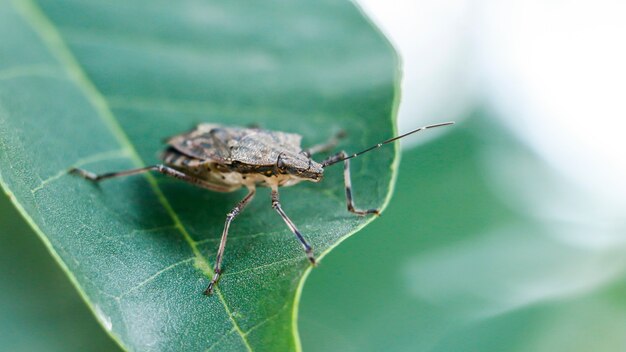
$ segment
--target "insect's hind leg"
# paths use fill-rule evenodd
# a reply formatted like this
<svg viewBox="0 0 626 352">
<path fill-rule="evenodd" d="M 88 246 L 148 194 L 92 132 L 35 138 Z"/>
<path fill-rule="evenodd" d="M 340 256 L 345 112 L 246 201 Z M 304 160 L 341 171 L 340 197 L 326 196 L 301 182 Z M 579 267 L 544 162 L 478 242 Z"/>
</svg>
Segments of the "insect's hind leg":
<svg viewBox="0 0 626 352">
<path fill-rule="evenodd" d="M 272 208 L 275 209 L 285 222 L 292 232 L 297 238 L 302 245 L 308 258 L 312 265 L 316 265 L 316 261 L 314 256 L 313 249 L 299 231 L 295 225 L 282 209 L 279 199 L 278 189 L 276 187 L 272 187 L 271 194 L 272 204 Z"/>
<path fill-rule="evenodd" d="M 189 175 L 170 167 L 160 164 L 139 168 L 115 172 L 101 174 L 97 174 L 78 168 L 73 168 L 69 170 L 69 173 L 75 174 L 91 181 L 97 182 L 112 178 L 129 176 L 151 171 L 155 171 L 163 174 L 195 185 L 210 190 L 220 192 L 227 192 L 232 190 L 226 187 L 221 187 L 217 185 L 211 184 L 201 179 Z"/>
<path fill-rule="evenodd" d="M 77 168 L 73 168 L 69 170 L 69 173 L 78 175 L 82 177 L 91 181 L 98 182 L 103 180 L 117 177 L 121 177 L 134 175 L 142 173 L 149 171 L 156 170 L 157 165 L 140 168 L 126 170 L 118 172 L 113 172 L 101 174 L 96 174 L 83 169 Z"/>
<path fill-rule="evenodd" d="M 214 269 L 214 275 L 208 286 L 203 293 L 206 295 L 211 295 L 220 277 L 221 273 L 221 264 L 223 257 L 229 229 L 230 225 L 233 220 L 245 207 L 253 198 L 255 194 L 255 188 L 251 187 L 247 195 L 227 214 L 225 223 L 219 246 L 216 258 Z"/>
<path fill-rule="evenodd" d="M 345 192 L 347 204 L 347 209 L 351 212 L 358 215 L 364 215 L 371 214 L 380 215 L 380 211 L 377 209 L 373 209 L 363 210 L 355 208 L 352 194 L 352 190 L 350 170 L 350 160 L 344 160 L 344 176 Z M 325 164 L 328 162 L 332 163 L 333 159 L 335 162 L 347 157 L 349 155 L 344 151 L 330 157 L 325 161 L 321 164 Z"/>
</svg>

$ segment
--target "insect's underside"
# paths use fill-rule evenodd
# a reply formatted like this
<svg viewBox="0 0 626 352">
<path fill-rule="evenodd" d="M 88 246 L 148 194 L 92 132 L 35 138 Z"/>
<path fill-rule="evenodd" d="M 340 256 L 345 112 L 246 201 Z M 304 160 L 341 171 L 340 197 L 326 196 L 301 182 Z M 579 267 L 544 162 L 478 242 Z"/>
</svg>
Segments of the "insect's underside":
<svg viewBox="0 0 626 352">
<path fill-rule="evenodd" d="M 93 181 L 99 181 L 111 178 L 132 175 L 150 171 L 155 171 L 212 191 L 230 192 L 246 186 L 248 193 L 227 215 L 216 258 L 213 277 L 204 293 L 210 295 L 218 281 L 222 271 L 221 264 L 230 225 L 233 220 L 253 198 L 257 186 L 271 187 L 271 204 L 303 246 L 308 259 L 313 265 L 316 263 L 312 248 L 283 210 L 279 200 L 278 187 L 294 185 L 304 180 L 317 182 L 322 179 L 324 167 L 342 161 L 344 162 L 344 177 L 347 209 L 356 215 L 379 214 L 377 209 L 361 210 L 354 207 L 352 196 L 349 165 L 349 156 L 343 151 L 334 155 L 319 163 L 312 160 L 311 155 L 330 150 L 335 147 L 341 135 L 335 136 L 325 143 L 301 150 L 301 135 L 252 128 L 226 127 L 214 124 L 200 124 L 190 132 L 172 137 L 167 142 L 169 146 L 162 155 L 164 163 L 136 169 L 98 175 L 81 169 L 71 169 L 72 172 Z"/>
</svg>

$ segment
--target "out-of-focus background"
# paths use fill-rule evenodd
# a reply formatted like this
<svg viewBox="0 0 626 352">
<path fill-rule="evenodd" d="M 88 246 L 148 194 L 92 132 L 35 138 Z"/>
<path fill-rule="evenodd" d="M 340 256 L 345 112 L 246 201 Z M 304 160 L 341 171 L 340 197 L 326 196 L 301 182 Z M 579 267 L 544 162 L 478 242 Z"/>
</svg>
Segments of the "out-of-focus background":
<svg viewBox="0 0 626 352">
<path fill-rule="evenodd" d="M 626 140 L 622 136 L 626 122 L 626 44 L 626 6 L 620 1 L 542 1 L 448 0 L 442 1 L 364 0 L 359 3 L 391 39 L 404 61 L 403 98 L 399 115 L 401 132 L 428 123 L 456 120 L 458 125 L 431 131 L 405 141 L 396 193 L 384 216 L 336 248 L 310 276 L 303 293 L 299 322 L 302 342 L 305 351 L 624 351 L 626 347 Z M 0 342 L 9 351 L 115 350 L 115 346 L 102 331 L 45 248 L 3 195 L 0 203 Z M 33 282 L 45 283 L 46 291 L 31 290 Z"/>
<path fill-rule="evenodd" d="M 382 218 L 338 247 L 310 277 L 303 298 L 300 324 L 305 351 L 325 351 L 624 351 L 626 347 L 626 139 L 623 135 L 626 127 L 626 4 L 618 1 L 453 0 L 437 1 L 361 1 L 362 6 L 390 38 L 404 59 L 403 97 L 399 117 L 400 132 L 425 124 L 454 118 L 460 124 L 406 141 L 394 199 Z"/>
</svg>

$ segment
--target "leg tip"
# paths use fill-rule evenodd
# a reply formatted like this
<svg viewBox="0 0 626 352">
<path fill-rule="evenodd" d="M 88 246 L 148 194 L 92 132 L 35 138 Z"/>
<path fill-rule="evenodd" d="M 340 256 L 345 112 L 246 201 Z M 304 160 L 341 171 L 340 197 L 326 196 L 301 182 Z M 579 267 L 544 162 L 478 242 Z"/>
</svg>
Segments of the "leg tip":
<svg viewBox="0 0 626 352">
<path fill-rule="evenodd" d="M 80 176 L 84 176 L 82 175 L 86 172 L 84 170 L 74 167 L 73 167 L 68 170 L 68 174 L 74 174 Z"/>
<path fill-rule="evenodd" d="M 380 215 L 380 211 L 377 209 L 361 210 L 349 207 L 348 206 L 348 211 L 354 214 L 361 216 L 365 216 L 371 214 L 378 216 Z"/>
<path fill-rule="evenodd" d="M 206 288 L 203 293 L 206 296 L 211 296 L 213 293 L 213 284 L 212 282 L 209 286 L 209 287 Z"/>
<path fill-rule="evenodd" d="M 81 177 L 91 181 L 98 181 L 98 176 L 92 173 L 82 169 L 73 167 L 68 170 L 68 174 L 73 174 Z"/>
<path fill-rule="evenodd" d="M 317 262 L 312 251 L 312 250 L 307 252 L 307 257 L 312 266 L 317 266 Z"/>
<path fill-rule="evenodd" d="M 207 296 L 211 296 L 213 293 L 214 289 L 217 285 L 218 280 L 219 280 L 221 272 L 219 268 L 215 268 L 215 273 L 212 279 L 207 287 L 203 293 L 203 294 Z"/>
</svg>

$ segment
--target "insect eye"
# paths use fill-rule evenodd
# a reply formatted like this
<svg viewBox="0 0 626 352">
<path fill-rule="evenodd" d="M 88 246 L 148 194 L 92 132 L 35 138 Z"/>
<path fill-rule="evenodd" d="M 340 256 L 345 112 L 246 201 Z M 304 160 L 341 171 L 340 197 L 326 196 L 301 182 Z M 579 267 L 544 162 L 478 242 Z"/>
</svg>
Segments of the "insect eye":
<svg viewBox="0 0 626 352">
<path fill-rule="evenodd" d="M 282 154 L 279 154 L 276 164 L 279 169 L 284 169 L 286 165 L 283 160 L 282 158 Z"/>
</svg>

